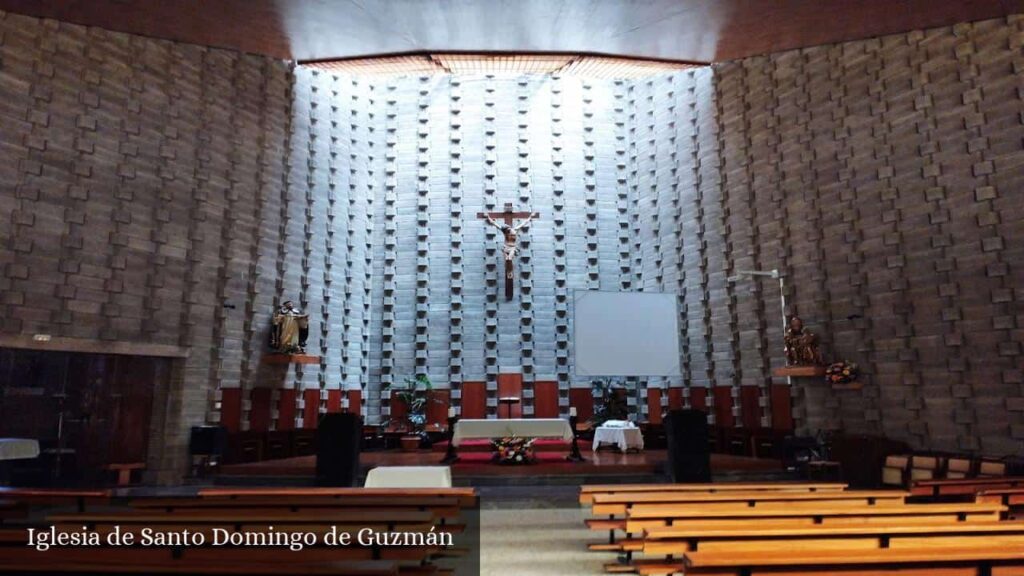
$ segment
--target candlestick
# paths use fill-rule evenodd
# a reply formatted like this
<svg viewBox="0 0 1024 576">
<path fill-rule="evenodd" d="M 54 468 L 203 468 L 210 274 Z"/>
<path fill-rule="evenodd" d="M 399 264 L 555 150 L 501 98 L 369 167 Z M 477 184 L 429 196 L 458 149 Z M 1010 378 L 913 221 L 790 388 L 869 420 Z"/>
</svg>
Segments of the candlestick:
<svg viewBox="0 0 1024 576">
<path fill-rule="evenodd" d="M 569 410 L 569 416 L 572 417 L 576 417 L 577 415 L 577 411 L 576 407 L 570 407 Z"/>
<path fill-rule="evenodd" d="M 448 418 L 455 418 L 456 416 L 456 411 L 455 407 L 449 407 L 448 412 Z"/>
</svg>

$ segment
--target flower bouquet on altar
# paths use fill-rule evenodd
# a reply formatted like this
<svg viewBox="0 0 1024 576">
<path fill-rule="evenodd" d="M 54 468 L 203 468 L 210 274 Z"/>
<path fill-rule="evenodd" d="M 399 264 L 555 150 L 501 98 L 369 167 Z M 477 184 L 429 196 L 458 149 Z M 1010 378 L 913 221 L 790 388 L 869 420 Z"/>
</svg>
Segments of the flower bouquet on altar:
<svg viewBox="0 0 1024 576">
<path fill-rule="evenodd" d="M 844 361 L 834 363 L 828 366 L 826 370 L 825 379 L 827 383 L 834 385 L 848 384 L 854 382 L 859 377 L 859 369 L 857 364 Z"/>
<path fill-rule="evenodd" d="M 499 464 L 526 464 L 532 462 L 534 458 L 534 451 L 532 447 L 533 439 L 528 440 L 523 438 L 515 437 L 505 437 L 492 442 L 496 452 L 495 458 Z"/>
</svg>

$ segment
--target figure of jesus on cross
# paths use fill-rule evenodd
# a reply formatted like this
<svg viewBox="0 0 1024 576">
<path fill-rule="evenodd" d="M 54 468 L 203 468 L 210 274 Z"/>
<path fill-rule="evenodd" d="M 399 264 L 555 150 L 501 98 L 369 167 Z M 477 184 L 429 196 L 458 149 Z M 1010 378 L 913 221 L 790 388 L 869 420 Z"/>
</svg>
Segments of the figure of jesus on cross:
<svg viewBox="0 0 1024 576">
<path fill-rule="evenodd" d="M 513 266 L 518 250 L 517 242 L 518 232 L 525 227 L 534 219 L 540 216 L 540 213 L 522 212 L 514 212 L 511 203 L 506 203 L 504 212 L 484 212 L 478 213 L 478 218 L 485 218 L 489 224 L 500 230 L 503 236 L 503 244 L 502 248 L 505 265 L 505 275 L 506 299 L 511 301 L 512 297 L 514 275 Z M 514 225 L 514 219 L 526 219 Z M 502 223 L 495 219 L 501 219 Z"/>
</svg>

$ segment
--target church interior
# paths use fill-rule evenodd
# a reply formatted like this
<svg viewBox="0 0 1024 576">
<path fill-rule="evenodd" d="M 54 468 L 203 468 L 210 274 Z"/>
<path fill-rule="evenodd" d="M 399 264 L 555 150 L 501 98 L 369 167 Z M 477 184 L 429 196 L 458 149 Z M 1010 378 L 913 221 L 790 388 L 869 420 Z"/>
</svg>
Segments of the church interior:
<svg viewBox="0 0 1024 576">
<path fill-rule="evenodd" d="M 382 575 L 807 575 L 1024 576 L 1024 0 L 286 0 L 89 0 L 0 0 L 0 574 Z"/>
</svg>

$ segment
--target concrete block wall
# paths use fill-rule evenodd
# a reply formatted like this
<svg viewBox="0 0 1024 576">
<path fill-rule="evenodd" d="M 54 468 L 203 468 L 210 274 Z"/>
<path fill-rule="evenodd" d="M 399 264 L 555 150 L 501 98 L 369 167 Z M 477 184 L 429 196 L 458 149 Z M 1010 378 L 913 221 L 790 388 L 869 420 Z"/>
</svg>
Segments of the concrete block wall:
<svg viewBox="0 0 1024 576">
<path fill-rule="evenodd" d="M 864 390 L 839 392 L 822 384 L 793 387 L 796 419 L 804 431 L 831 428 L 890 436 L 922 448 L 1002 455 L 1019 453 L 1022 447 L 1024 234 L 1024 94 L 1021 90 L 1023 19 L 1014 17 L 749 58 L 683 74 L 635 83 L 637 166 L 640 196 L 643 287 L 659 287 L 676 271 L 683 315 L 683 364 L 691 395 L 708 385 L 713 417 L 746 426 L 771 420 L 765 396 L 784 382 L 770 378 L 770 368 L 782 364 L 779 289 L 773 280 L 725 282 L 736 270 L 777 268 L 787 277 L 787 313 L 800 315 L 823 339 L 828 358 L 858 362 L 864 373 Z M 678 244 L 665 258 L 661 254 L 675 232 Z M 678 214 L 666 207 L 678 202 Z"/>
</svg>

